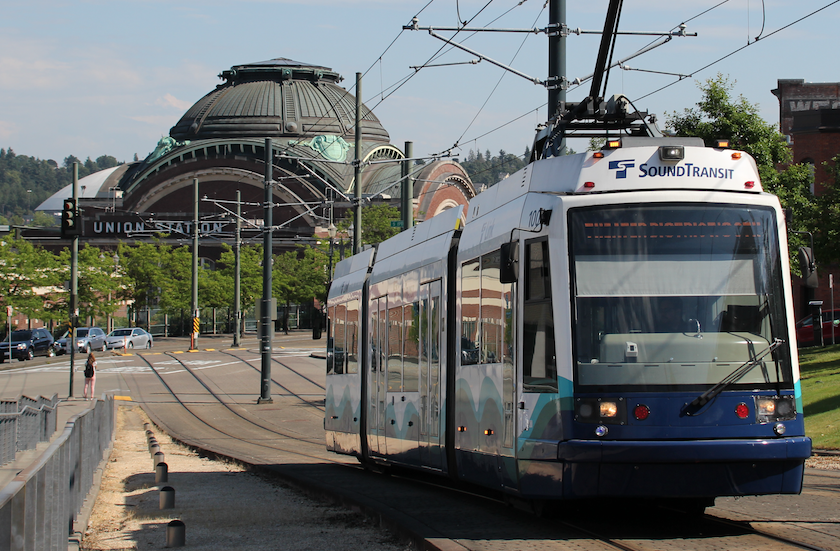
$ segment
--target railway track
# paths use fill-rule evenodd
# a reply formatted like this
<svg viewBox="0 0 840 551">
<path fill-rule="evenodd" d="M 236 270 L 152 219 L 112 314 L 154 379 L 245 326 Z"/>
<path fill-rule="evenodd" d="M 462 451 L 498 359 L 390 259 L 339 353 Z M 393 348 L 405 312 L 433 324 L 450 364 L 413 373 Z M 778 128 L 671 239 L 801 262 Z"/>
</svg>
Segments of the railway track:
<svg viewBox="0 0 840 551">
<path fill-rule="evenodd" d="M 187 362 L 170 353 L 165 353 L 165 357 L 178 363 L 190 377 L 190 381 L 179 381 L 180 388 L 176 390 L 152 361 L 142 354 L 137 355 L 149 368 L 184 413 L 192 417 L 196 423 L 227 438 L 247 443 L 251 446 L 268 451 L 272 450 L 311 460 L 324 461 L 330 460 L 322 453 L 317 453 L 324 449 L 323 438 L 307 435 L 305 431 L 299 431 L 278 427 L 275 423 L 267 422 L 244 409 L 242 404 L 223 399 L 222 393 L 207 374 L 190 367 Z M 235 420 L 232 425 L 228 416 L 224 423 L 214 421 L 214 414 L 208 414 L 210 404 L 224 408 Z M 291 392 L 288 388 L 273 381 L 277 385 L 299 400 L 300 404 L 322 412 L 323 408 L 309 401 L 299 393 Z M 183 387 L 197 384 L 199 388 L 195 390 Z M 184 394 L 190 396 L 191 400 L 183 399 Z M 311 447 L 311 452 L 305 450 Z"/>
<path fill-rule="evenodd" d="M 266 464 L 266 455 L 283 454 L 287 463 L 319 463 L 310 470 L 325 488 L 322 493 L 349 494 L 370 516 L 394 514 L 420 539 L 427 540 L 426 548 L 459 548 L 478 551 L 504 551 L 516 549 L 564 550 L 569 549 L 643 551 L 682 549 L 799 549 L 840 551 L 840 538 L 834 538 L 829 545 L 821 544 L 818 531 L 761 517 L 760 521 L 729 520 L 710 514 L 698 515 L 638 502 L 604 500 L 596 510 L 574 507 L 544 517 L 514 509 L 502 494 L 469 487 L 447 485 L 445 479 L 431 476 L 405 476 L 402 470 L 391 476 L 366 474 L 353 459 L 326 453 L 321 435 L 311 436 L 321 424 L 311 421 L 324 413 L 315 396 L 323 394 L 323 386 L 292 360 L 273 359 L 272 387 L 279 397 L 273 406 L 257 406 L 244 402 L 237 390 L 256 387 L 258 368 L 247 355 L 224 352 L 224 356 L 238 361 L 240 371 L 197 368 L 191 360 L 166 353 L 161 361 L 139 355 L 158 381 L 152 391 L 158 403 L 167 403 L 170 415 L 188 416 L 206 432 L 190 445 L 255 464 Z M 306 412 L 308 429 L 300 430 L 271 416 L 281 405 L 286 409 Z M 216 447 L 212 439 L 236 443 Z M 162 365 L 177 363 L 177 372 Z M 244 381 L 232 386 L 231 379 Z M 825 483 L 818 491 L 827 492 Z M 143 376 L 133 372 L 125 376 Z M 347 498 L 335 498 L 347 504 Z"/>
</svg>

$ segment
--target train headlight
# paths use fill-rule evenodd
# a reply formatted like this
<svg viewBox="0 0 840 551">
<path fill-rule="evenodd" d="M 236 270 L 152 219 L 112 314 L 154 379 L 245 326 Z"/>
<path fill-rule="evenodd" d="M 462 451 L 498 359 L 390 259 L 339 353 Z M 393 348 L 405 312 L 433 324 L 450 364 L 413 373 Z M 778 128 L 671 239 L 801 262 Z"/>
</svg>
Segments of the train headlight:
<svg viewBox="0 0 840 551">
<path fill-rule="evenodd" d="M 776 405 L 775 400 L 769 399 L 756 399 L 756 410 L 759 415 L 764 415 L 768 416 L 775 415 Z"/>
<path fill-rule="evenodd" d="M 678 145 L 673 146 L 660 146 L 659 150 L 659 154 L 660 160 L 665 161 L 677 161 L 681 160 L 685 158 L 685 153 L 684 146 Z"/>
<path fill-rule="evenodd" d="M 602 418 L 616 418 L 618 411 L 618 407 L 616 402 L 607 401 L 605 402 L 601 402 L 599 406 L 599 416 Z"/>
<path fill-rule="evenodd" d="M 581 397 L 575 399 L 575 420 L 579 422 L 605 424 L 615 424 L 622 425 L 626 424 L 628 415 L 625 401 L 623 397 L 596 398 L 590 397 Z"/>
<path fill-rule="evenodd" d="M 796 418 L 796 413 L 795 400 L 793 396 L 773 396 L 769 397 L 755 397 L 756 423 L 770 423 L 780 421 L 792 420 Z"/>
</svg>

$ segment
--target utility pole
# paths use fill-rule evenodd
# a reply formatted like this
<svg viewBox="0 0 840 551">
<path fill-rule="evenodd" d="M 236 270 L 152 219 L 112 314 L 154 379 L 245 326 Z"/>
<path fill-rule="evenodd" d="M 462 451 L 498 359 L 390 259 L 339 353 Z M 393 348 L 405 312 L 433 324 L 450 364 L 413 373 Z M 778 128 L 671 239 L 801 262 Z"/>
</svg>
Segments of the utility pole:
<svg viewBox="0 0 840 551">
<path fill-rule="evenodd" d="M 401 216 L 403 224 L 402 232 L 410 229 L 413 225 L 413 181 L 410 176 L 413 161 L 405 160 L 401 164 L 401 174 L 402 178 L 401 191 Z M 413 158 L 413 142 L 405 141 L 405 155 L 407 159 Z"/>
<path fill-rule="evenodd" d="M 73 389 L 75 366 L 76 336 L 76 329 L 78 314 L 78 268 L 79 236 L 78 231 L 72 236 L 71 249 L 70 278 L 70 301 L 69 310 L 70 330 L 67 342 L 70 350 L 70 376 L 68 397 L 71 398 L 75 395 Z M 79 185 L 78 178 L 78 162 L 74 162 L 72 173 L 72 196 L 73 204 L 77 206 L 78 202 Z M 80 222 L 78 216 L 75 216 L 76 224 Z M 10 362 L 11 360 L 11 347 L 10 350 Z"/>
<path fill-rule="evenodd" d="M 260 312 L 261 366 L 261 393 L 257 403 L 273 403 L 270 392 L 272 345 L 273 330 L 272 323 L 273 313 L 271 308 L 272 302 L 272 246 L 273 222 L 272 218 L 273 196 L 272 188 L 273 182 L 273 163 L 272 142 L 271 138 L 265 138 L 265 189 L 264 212 L 264 250 L 263 273 L 263 297 Z"/>
<path fill-rule="evenodd" d="M 199 202 L 198 179 L 194 178 L 193 182 L 194 194 L 193 238 L 192 265 L 192 302 L 191 306 L 193 314 L 193 323 L 191 337 L 191 350 L 196 350 L 200 324 L 198 304 L 198 270 L 199 236 Z"/>
<path fill-rule="evenodd" d="M 355 205 L 354 218 L 355 231 L 353 233 L 353 255 L 361 252 L 362 216 L 361 164 L 361 135 L 362 83 L 362 73 L 356 72 L 356 90 L 355 138 L 354 183 L 354 201 Z"/>
<path fill-rule="evenodd" d="M 236 195 L 236 211 L 235 234 L 234 248 L 235 260 L 234 293 L 234 312 L 235 322 L 233 347 L 241 347 L 241 318 L 242 316 L 240 303 L 241 301 L 241 284 L 240 280 L 241 264 L 240 254 L 241 244 L 241 191 L 237 188 Z"/>
<path fill-rule="evenodd" d="M 548 80 L 553 83 L 554 87 L 550 87 L 548 93 L 548 120 L 550 121 L 558 112 L 559 107 L 566 102 L 566 38 L 565 34 L 566 14 L 566 0 L 550 0 L 549 9 L 549 27 L 555 30 L 549 35 L 548 70 Z M 561 142 L 558 150 L 560 155 L 565 154 L 565 137 Z"/>
</svg>

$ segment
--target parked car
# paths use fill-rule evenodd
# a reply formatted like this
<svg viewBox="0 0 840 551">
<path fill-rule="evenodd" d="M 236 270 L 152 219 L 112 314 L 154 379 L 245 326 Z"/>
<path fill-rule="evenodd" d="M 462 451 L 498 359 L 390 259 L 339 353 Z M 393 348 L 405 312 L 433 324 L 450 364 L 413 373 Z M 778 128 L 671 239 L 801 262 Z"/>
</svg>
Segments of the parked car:
<svg viewBox="0 0 840 551">
<path fill-rule="evenodd" d="M 831 344 L 832 340 L 832 329 L 834 335 L 835 343 L 840 343 L 840 309 L 822 311 L 822 320 L 823 338 L 825 344 Z M 815 343 L 812 316 L 809 315 L 796 322 L 795 329 L 798 343 L 801 345 L 810 345 Z"/>
<path fill-rule="evenodd" d="M 52 336 L 46 328 L 32 329 L 16 330 L 11 333 L 11 343 L 8 335 L 6 335 L 0 345 L 0 363 L 5 362 L 6 358 L 16 358 L 20 361 L 30 360 L 35 356 L 46 356 L 51 357 L 55 355 L 54 340 Z M 10 343 L 11 345 L 11 355 L 10 352 Z"/>
<path fill-rule="evenodd" d="M 75 339 L 77 352 L 89 353 L 93 350 L 106 351 L 106 334 L 101 328 L 95 327 L 83 327 L 76 329 Z M 56 342 L 56 351 L 58 354 L 69 353 L 70 349 L 68 343 L 69 331 L 63 337 Z"/>
<path fill-rule="evenodd" d="M 153 336 L 141 328 L 133 327 L 135 328 L 126 328 L 116 329 L 107 335 L 106 343 L 107 349 L 113 349 L 122 348 L 126 349 L 141 348 L 152 348 L 153 344 Z"/>
</svg>

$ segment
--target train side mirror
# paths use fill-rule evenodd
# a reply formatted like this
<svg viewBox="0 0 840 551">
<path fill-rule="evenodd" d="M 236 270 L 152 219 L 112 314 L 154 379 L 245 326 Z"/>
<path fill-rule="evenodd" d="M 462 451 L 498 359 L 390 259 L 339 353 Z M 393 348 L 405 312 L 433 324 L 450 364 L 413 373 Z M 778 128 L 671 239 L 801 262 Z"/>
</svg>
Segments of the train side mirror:
<svg viewBox="0 0 840 551">
<path fill-rule="evenodd" d="M 514 242 L 502 243 L 501 252 L 500 279 L 501 283 L 513 283 L 517 281 L 518 277 L 518 242 Z"/>
<path fill-rule="evenodd" d="M 802 274 L 804 286 L 808 288 L 818 288 L 819 284 L 814 255 L 812 249 L 809 247 L 800 247 L 798 251 L 798 256 L 800 268 Z"/>
</svg>

